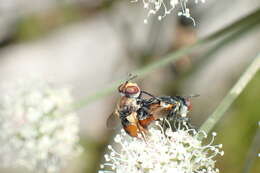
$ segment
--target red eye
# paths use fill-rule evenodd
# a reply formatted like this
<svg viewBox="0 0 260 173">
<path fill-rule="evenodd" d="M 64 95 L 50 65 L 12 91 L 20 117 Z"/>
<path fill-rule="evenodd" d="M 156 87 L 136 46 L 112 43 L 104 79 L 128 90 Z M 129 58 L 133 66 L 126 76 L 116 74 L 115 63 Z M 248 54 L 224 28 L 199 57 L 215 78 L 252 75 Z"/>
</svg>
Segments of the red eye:
<svg viewBox="0 0 260 173">
<path fill-rule="evenodd" d="M 190 99 L 185 99 L 185 103 L 189 111 L 190 110 L 192 109 L 192 105 Z"/>
<path fill-rule="evenodd" d="M 127 94 L 136 94 L 140 91 L 138 87 L 134 86 L 128 86 L 125 91 Z"/>
</svg>

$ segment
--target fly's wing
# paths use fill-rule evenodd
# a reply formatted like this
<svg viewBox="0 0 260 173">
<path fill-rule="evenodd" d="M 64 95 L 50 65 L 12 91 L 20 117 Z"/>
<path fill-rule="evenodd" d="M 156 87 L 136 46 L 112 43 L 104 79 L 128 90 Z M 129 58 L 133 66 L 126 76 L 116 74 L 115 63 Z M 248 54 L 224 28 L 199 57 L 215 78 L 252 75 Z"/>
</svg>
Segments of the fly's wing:
<svg viewBox="0 0 260 173">
<path fill-rule="evenodd" d="M 158 119 L 162 117 L 163 116 L 162 113 L 162 106 L 161 108 L 160 104 L 152 104 L 150 105 L 149 106 L 149 114 L 153 116 L 155 118 L 153 119 Z"/>
<path fill-rule="evenodd" d="M 109 114 L 111 115 L 107 118 L 106 125 L 108 129 L 114 129 L 118 128 L 118 127 L 120 123 L 120 122 L 119 118 L 115 112 L 111 113 L 113 114 Z"/>
<path fill-rule="evenodd" d="M 172 104 L 164 104 L 166 105 L 158 104 L 151 104 L 149 107 L 150 113 L 149 111 L 150 116 L 151 114 L 155 120 L 162 118 L 166 118 L 169 114 L 171 110 L 172 108 L 173 110 L 174 105 Z"/>
</svg>

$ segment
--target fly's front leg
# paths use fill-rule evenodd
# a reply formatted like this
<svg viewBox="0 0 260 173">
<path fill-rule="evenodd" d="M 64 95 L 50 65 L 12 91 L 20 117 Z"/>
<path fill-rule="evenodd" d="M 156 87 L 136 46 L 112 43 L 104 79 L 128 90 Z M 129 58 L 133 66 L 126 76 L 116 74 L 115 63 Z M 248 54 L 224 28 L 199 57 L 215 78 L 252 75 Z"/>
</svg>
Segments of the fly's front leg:
<svg viewBox="0 0 260 173">
<path fill-rule="evenodd" d="M 142 90 L 140 95 L 140 99 L 144 93 L 145 94 L 151 97 L 152 99 L 153 97 L 153 100 L 161 101 L 161 99 L 160 98 L 153 95 L 148 92 Z"/>
</svg>

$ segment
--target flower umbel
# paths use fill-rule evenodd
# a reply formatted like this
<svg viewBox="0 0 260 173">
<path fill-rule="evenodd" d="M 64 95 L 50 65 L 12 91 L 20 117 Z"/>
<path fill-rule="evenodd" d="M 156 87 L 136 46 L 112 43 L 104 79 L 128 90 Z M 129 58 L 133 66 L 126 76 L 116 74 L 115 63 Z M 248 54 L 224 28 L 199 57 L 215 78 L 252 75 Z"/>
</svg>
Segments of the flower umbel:
<svg viewBox="0 0 260 173">
<path fill-rule="evenodd" d="M 142 140 L 130 137 L 122 130 L 114 139 L 115 143 L 119 145 L 119 149 L 114 149 L 111 145 L 107 146 L 110 151 L 109 154 L 105 154 L 106 163 L 102 164 L 101 167 L 100 173 L 106 173 L 110 172 L 119 173 L 159 173 L 217 173 L 220 171 L 215 166 L 215 156 L 225 154 L 221 149 L 222 145 L 212 145 L 216 133 L 212 134 L 212 139 L 210 143 L 203 146 L 201 141 L 197 139 L 197 136 L 203 134 L 204 138 L 208 137 L 202 132 L 197 132 L 193 129 L 180 128 L 174 132 L 170 127 L 165 130 L 158 124 L 157 125 L 149 129 L 150 135 L 147 139 L 147 144 Z"/>
<path fill-rule="evenodd" d="M 11 167 L 22 166 L 34 172 L 54 173 L 59 171 L 66 163 L 70 159 L 77 154 L 78 154 L 81 149 L 78 143 L 79 139 L 78 134 L 78 118 L 75 113 L 69 113 L 65 114 L 64 110 L 72 100 L 69 90 L 65 88 L 61 89 L 55 89 L 47 84 L 37 81 L 37 83 L 25 82 L 16 83 L 5 88 L 1 92 L 2 96 L 0 98 L 0 151 L 0 161 L 3 167 Z"/>
<path fill-rule="evenodd" d="M 146 8 L 148 12 L 147 17 L 144 21 L 144 23 L 147 23 L 150 15 L 154 15 L 158 13 L 161 10 L 163 10 L 163 14 L 158 16 L 158 20 L 162 20 L 165 16 L 169 14 L 178 6 L 180 6 L 181 10 L 182 11 L 178 12 L 178 16 L 184 16 L 192 20 L 192 21 L 195 26 L 195 20 L 191 17 L 189 8 L 187 8 L 187 4 L 189 0 L 143 0 L 143 5 L 145 10 Z M 200 2 L 204 3 L 206 1 L 204 0 L 194 0 L 195 3 L 199 3 Z M 132 2 L 137 2 L 140 0 L 132 0 Z"/>
</svg>

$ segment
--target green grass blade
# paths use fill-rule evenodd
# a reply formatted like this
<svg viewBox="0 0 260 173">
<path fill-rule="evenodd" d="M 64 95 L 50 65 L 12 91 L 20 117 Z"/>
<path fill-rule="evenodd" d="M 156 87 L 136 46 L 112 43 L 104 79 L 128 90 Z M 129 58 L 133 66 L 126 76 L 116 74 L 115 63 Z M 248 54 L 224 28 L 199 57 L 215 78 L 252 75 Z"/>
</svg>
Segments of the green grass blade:
<svg viewBox="0 0 260 173">
<path fill-rule="evenodd" d="M 209 133 L 212 129 L 214 126 L 220 119 L 231 105 L 234 101 L 240 94 L 246 86 L 254 76 L 256 74 L 260 67 L 260 53 L 253 61 L 249 66 L 244 73 L 240 78 L 238 81 L 228 93 L 216 109 L 210 116 L 206 121 L 201 127 L 200 130 L 205 131 L 203 132 Z"/>
<path fill-rule="evenodd" d="M 161 59 L 150 64 L 138 70 L 133 71 L 133 74 L 137 74 L 139 78 L 141 78 L 157 69 L 161 68 L 165 66 L 171 62 L 173 62 L 197 49 L 199 47 L 229 34 L 232 32 L 234 32 L 242 27 L 248 26 L 255 22 L 259 20 L 260 16 L 260 9 L 259 9 L 233 23 L 218 31 L 200 40 L 177 51 L 166 56 L 161 58 Z M 85 106 L 92 102 L 97 100 L 105 96 L 110 94 L 113 90 L 115 90 L 118 85 L 124 81 L 125 80 L 120 80 L 113 83 L 112 83 L 104 88 L 99 90 L 91 95 L 90 95 L 75 103 L 72 107 L 73 110 L 80 109 L 80 108 Z"/>
<path fill-rule="evenodd" d="M 211 55 L 213 55 L 220 50 L 228 45 L 241 38 L 241 36 L 253 30 L 253 29 L 257 29 L 259 27 L 260 23 L 259 21 L 255 21 L 255 23 L 248 24 L 242 27 L 239 27 L 241 28 L 236 30 L 238 31 L 233 32 L 224 38 L 219 41 L 206 51 L 207 52 L 203 54 L 205 55 L 200 56 L 200 57 L 197 63 L 193 64 L 192 68 L 183 74 L 179 75 L 176 80 L 177 80 L 176 83 L 180 83 L 190 75 L 195 73 L 200 69 L 208 62 L 214 58 L 215 57 Z"/>
<path fill-rule="evenodd" d="M 245 161 L 244 167 L 242 171 L 240 172 L 245 173 L 249 173 L 250 171 L 250 169 L 253 164 L 256 160 L 258 156 L 258 152 L 260 147 L 260 120 L 258 123 L 258 128 L 254 137 L 251 145 L 247 154 Z"/>
</svg>

